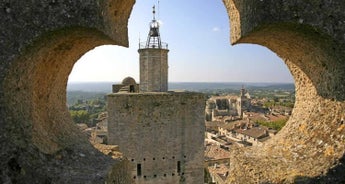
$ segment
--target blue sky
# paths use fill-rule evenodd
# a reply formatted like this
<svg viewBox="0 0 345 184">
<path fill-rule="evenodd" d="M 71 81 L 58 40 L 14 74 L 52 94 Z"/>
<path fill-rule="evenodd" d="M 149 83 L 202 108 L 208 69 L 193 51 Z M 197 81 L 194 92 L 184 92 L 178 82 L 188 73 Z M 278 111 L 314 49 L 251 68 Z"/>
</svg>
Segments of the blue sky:
<svg viewBox="0 0 345 184">
<path fill-rule="evenodd" d="M 69 77 L 69 82 L 104 81 L 114 82 L 119 81 L 128 76 L 132 76 L 139 82 L 139 56 L 137 50 L 138 48 L 139 36 L 142 42 L 146 40 L 149 29 L 149 23 L 152 19 L 152 6 L 156 4 L 156 17 L 160 20 L 161 24 L 160 30 L 162 41 L 169 43 L 169 82 L 293 82 L 293 79 L 287 67 L 277 55 L 268 49 L 259 45 L 247 44 L 241 44 L 234 46 L 230 46 L 230 32 L 228 15 L 224 6 L 221 0 L 160 0 L 158 9 L 158 0 L 137 0 L 134 6 L 128 23 L 129 35 L 129 48 L 117 46 L 101 46 L 94 49 L 85 54 L 75 65 Z"/>
</svg>

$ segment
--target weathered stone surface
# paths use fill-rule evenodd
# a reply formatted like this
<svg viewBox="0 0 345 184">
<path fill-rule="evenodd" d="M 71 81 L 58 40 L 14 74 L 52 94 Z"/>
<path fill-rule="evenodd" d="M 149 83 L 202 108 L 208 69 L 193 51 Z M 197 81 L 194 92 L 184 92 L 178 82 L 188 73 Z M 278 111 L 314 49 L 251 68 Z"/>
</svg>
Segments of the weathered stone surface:
<svg viewBox="0 0 345 184">
<path fill-rule="evenodd" d="M 140 92 L 167 92 L 168 90 L 168 54 L 169 50 L 168 49 L 148 48 L 143 48 L 145 49 L 140 49 L 138 50 L 139 54 L 140 70 Z"/>
<path fill-rule="evenodd" d="M 233 150 L 229 183 L 304 183 L 325 182 L 338 183 L 345 181 L 344 175 L 339 173 L 344 171 L 343 162 L 345 139 L 342 120 L 345 115 L 345 77 L 345 58 L 344 47 L 345 39 L 344 14 L 345 1 L 329 1 L 323 0 L 307 1 L 263 0 L 259 1 L 251 0 L 224 0 L 231 20 L 231 40 L 233 44 L 242 43 L 253 43 L 265 46 L 278 54 L 286 63 L 295 79 L 296 91 L 296 102 L 292 115 L 287 124 L 279 134 L 268 142 L 262 147 L 257 147 L 241 150 Z"/>
<path fill-rule="evenodd" d="M 163 184 L 194 184 L 203 183 L 204 165 L 204 135 L 205 129 L 204 122 L 205 94 L 185 92 L 154 93 L 115 93 L 107 95 L 108 127 L 108 143 L 119 145 L 119 149 L 123 154 L 129 160 L 132 167 L 131 177 L 135 183 L 150 184 L 154 184 L 158 183 Z"/>
<path fill-rule="evenodd" d="M 111 178 L 126 167 L 117 167 L 124 164 L 123 161 L 116 161 L 96 151 L 88 142 L 86 138 L 73 124 L 66 106 L 66 87 L 68 76 L 75 62 L 87 51 L 99 45 L 108 44 L 128 45 L 127 38 L 127 22 L 134 0 L 103 0 L 99 1 L 85 0 L 66 0 L 14 1 L 0 0 L 0 8 L 0 96 L 0 144 L 1 148 L 0 159 L 0 183 L 104 183 L 107 177 Z"/>
</svg>

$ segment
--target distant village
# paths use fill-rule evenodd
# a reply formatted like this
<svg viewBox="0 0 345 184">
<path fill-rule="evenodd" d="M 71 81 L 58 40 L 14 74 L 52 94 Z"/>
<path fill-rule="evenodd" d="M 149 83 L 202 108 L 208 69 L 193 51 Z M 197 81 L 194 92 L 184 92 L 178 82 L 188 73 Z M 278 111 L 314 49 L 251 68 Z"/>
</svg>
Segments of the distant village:
<svg viewBox="0 0 345 184">
<path fill-rule="evenodd" d="M 266 141 L 275 135 L 279 130 L 262 125 L 264 121 L 267 124 L 278 122 L 286 122 L 291 114 L 292 107 L 279 106 L 268 108 L 263 106 L 265 99 L 251 99 L 249 92 L 242 87 L 238 96 L 231 96 L 227 95 L 223 96 L 212 96 L 206 101 L 205 118 L 205 124 L 206 128 L 205 137 L 205 167 L 208 169 L 209 173 L 208 183 L 215 183 L 220 184 L 225 183 L 228 173 L 230 162 L 230 151 L 233 147 L 256 146 L 261 146 Z"/>
</svg>

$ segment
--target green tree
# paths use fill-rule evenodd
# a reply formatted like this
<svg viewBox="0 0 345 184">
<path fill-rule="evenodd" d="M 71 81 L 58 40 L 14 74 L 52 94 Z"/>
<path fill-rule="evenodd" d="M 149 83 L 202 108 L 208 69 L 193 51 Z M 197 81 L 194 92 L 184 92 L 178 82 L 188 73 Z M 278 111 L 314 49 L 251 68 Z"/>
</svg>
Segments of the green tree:
<svg viewBox="0 0 345 184">
<path fill-rule="evenodd" d="M 84 123 L 89 124 L 90 116 L 90 114 L 85 110 L 70 110 L 70 113 L 72 118 L 75 123 Z"/>
<path fill-rule="evenodd" d="M 274 97 L 273 99 L 275 103 L 279 102 L 279 98 L 278 97 Z"/>
<path fill-rule="evenodd" d="M 281 119 L 279 120 L 270 122 L 266 121 L 257 120 L 256 123 L 260 124 L 259 125 L 268 127 L 279 131 L 280 129 L 281 131 L 282 127 L 284 127 L 288 119 Z"/>
</svg>

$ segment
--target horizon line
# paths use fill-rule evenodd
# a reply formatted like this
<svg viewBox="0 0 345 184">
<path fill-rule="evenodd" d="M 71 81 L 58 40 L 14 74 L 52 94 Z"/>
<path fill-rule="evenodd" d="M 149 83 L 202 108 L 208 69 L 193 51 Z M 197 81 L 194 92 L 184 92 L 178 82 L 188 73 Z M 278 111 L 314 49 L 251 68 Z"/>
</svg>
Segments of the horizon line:
<svg viewBox="0 0 345 184">
<path fill-rule="evenodd" d="M 167 83 L 273 83 L 288 84 L 292 84 L 296 83 L 294 81 L 292 82 L 284 81 L 286 82 L 273 82 L 267 81 L 257 82 L 239 81 L 171 81 Z M 72 83 L 120 83 L 123 81 L 68 81 L 67 84 Z"/>
</svg>

